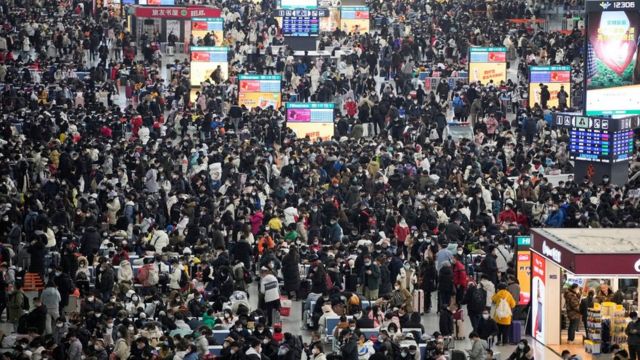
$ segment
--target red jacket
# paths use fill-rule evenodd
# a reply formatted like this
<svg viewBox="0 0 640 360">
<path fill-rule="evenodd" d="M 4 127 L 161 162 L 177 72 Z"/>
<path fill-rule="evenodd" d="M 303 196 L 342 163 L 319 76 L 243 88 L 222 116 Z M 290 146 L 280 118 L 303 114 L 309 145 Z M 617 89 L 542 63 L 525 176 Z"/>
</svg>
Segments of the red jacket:
<svg viewBox="0 0 640 360">
<path fill-rule="evenodd" d="M 347 112 L 347 115 L 350 117 L 354 117 L 357 113 L 358 109 L 357 108 L 357 104 L 353 101 L 349 101 L 345 103 L 344 107 Z"/>
<path fill-rule="evenodd" d="M 398 225 L 396 225 L 394 230 L 394 234 L 397 239 L 399 243 L 404 243 L 406 239 L 410 233 L 410 228 L 407 226 L 402 226 Z"/>
<path fill-rule="evenodd" d="M 468 280 L 465 267 L 463 263 L 460 261 L 456 261 L 456 262 L 453 266 L 453 279 L 454 285 L 457 289 L 459 287 L 466 288 L 468 283 Z"/>
<path fill-rule="evenodd" d="M 512 209 L 508 210 L 504 210 L 498 214 L 498 223 L 502 224 L 503 223 L 511 223 L 516 222 L 517 217 L 515 213 Z"/>
</svg>

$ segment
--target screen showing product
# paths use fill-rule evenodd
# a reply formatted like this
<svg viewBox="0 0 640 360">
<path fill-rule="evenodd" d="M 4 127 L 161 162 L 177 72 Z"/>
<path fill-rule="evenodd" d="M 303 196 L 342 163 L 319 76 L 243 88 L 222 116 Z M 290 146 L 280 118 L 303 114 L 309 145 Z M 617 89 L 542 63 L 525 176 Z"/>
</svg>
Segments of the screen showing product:
<svg viewBox="0 0 640 360">
<path fill-rule="evenodd" d="M 296 37 L 308 37 L 317 36 L 319 33 L 319 18 L 317 15 L 317 11 L 315 16 L 310 15 L 315 11 L 309 11 L 302 10 L 294 12 L 299 12 L 301 16 L 286 16 L 282 17 L 282 32 L 283 36 Z"/>
<path fill-rule="evenodd" d="M 141 5 L 164 6 L 175 6 L 175 0 L 138 0 L 138 4 Z"/>
<path fill-rule="evenodd" d="M 633 157 L 634 149 L 634 134 L 633 130 L 623 130 L 611 133 L 613 151 L 612 156 L 613 156 L 612 161 L 616 162 L 628 160 Z"/>
<path fill-rule="evenodd" d="M 244 75 L 242 74 L 238 76 L 239 86 L 239 90 L 238 105 L 243 105 L 250 109 L 258 107 L 265 108 L 271 106 L 277 109 L 281 106 L 281 85 L 282 79 L 281 75 Z"/>
<path fill-rule="evenodd" d="M 320 17 L 320 32 L 332 32 L 336 30 L 340 25 L 340 7 L 329 7 L 327 9 L 329 13 L 327 17 Z"/>
<path fill-rule="evenodd" d="M 469 82 L 479 83 L 486 85 L 492 80 L 495 85 L 499 85 L 501 81 L 506 81 L 507 77 L 506 48 L 502 47 L 470 47 L 469 66 Z"/>
<path fill-rule="evenodd" d="M 303 138 L 308 137 L 313 140 L 320 138 L 323 140 L 328 140 L 332 138 L 334 134 L 334 109 L 335 107 L 333 103 L 298 103 L 288 102 L 286 105 L 286 115 L 287 127 L 294 131 L 298 138 Z"/>
<path fill-rule="evenodd" d="M 536 104 L 542 105 L 541 96 L 542 89 L 540 84 L 547 87 L 550 94 L 550 98 L 547 103 L 547 108 L 558 107 L 559 103 L 558 98 L 558 93 L 562 87 L 567 95 L 566 106 L 570 107 L 571 81 L 571 66 L 530 66 L 529 87 L 529 106 L 532 107 Z"/>
<path fill-rule="evenodd" d="M 369 8 L 365 6 L 342 6 L 340 16 L 342 25 L 341 30 L 347 33 L 366 33 L 370 31 L 370 15 Z"/>
<path fill-rule="evenodd" d="M 313 9 L 318 7 L 318 0 L 279 0 L 279 4 L 278 9 Z"/>
<path fill-rule="evenodd" d="M 610 162 L 609 133 L 601 130 L 585 129 L 575 128 L 570 130 L 570 158 L 578 160 L 583 160 L 601 162 Z"/>
<path fill-rule="evenodd" d="M 199 40 L 204 39 L 207 34 L 210 33 L 214 40 L 215 44 L 221 44 L 224 39 L 224 22 L 223 18 L 193 18 L 191 21 L 191 33 L 193 36 L 195 44 Z"/>
<path fill-rule="evenodd" d="M 532 307 L 532 334 L 535 339 L 541 342 L 544 342 L 544 336 L 545 306 L 544 302 L 545 296 L 545 289 L 546 263 L 544 258 L 536 253 L 532 253 L 532 297 L 531 301 Z"/>
<path fill-rule="evenodd" d="M 192 87 L 196 87 L 206 80 L 213 82 L 211 79 L 211 75 L 219 66 L 221 71 L 221 76 L 222 82 L 228 78 L 228 47 L 191 47 L 190 77 L 191 85 Z"/>
<path fill-rule="evenodd" d="M 587 30 L 586 85 L 586 115 L 617 115 L 640 114 L 640 69 L 638 62 L 638 39 L 640 31 L 640 15 L 634 1 L 628 2 L 606 2 L 607 6 L 597 6 L 593 5 L 588 13 Z M 628 8 L 632 5 L 634 9 L 620 10 L 621 4 Z"/>
</svg>

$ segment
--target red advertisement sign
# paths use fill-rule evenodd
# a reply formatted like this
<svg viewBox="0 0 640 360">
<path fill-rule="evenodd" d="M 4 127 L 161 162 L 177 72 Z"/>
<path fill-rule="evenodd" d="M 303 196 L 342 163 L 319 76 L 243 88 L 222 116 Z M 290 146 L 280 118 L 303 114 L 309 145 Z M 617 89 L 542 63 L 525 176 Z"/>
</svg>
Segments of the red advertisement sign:
<svg viewBox="0 0 640 360">
<path fill-rule="evenodd" d="M 570 83 L 571 72 L 569 71 L 552 71 L 551 74 L 551 82 L 558 83 Z"/>
<path fill-rule="evenodd" d="M 499 63 L 506 62 L 506 53 L 504 52 L 489 52 L 488 57 L 489 62 L 494 62 Z"/>
<path fill-rule="evenodd" d="M 139 6 L 135 8 L 135 16 L 142 18 L 158 18 L 181 19 L 190 19 L 194 17 L 208 17 L 213 18 L 220 17 L 221 13 L 220 9 L 202 6 L 177 7 L 155 6 Z"/>
</svg>

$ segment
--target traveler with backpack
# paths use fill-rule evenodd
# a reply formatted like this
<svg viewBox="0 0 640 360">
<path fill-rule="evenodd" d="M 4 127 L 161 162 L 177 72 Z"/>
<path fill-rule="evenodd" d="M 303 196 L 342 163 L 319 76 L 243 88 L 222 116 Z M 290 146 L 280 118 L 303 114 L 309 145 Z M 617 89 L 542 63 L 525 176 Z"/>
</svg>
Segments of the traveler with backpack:
<svg viewBox="0 0 640 360">
<path fill-rule="evenodd" d="M 263 266 L 261 269 L 261 277 L 259 291 L 264 303 L 264 308 L 267 319 L 266 325 L 271 327 L 274 323 L 274 312 L 278 311 L 280 306 L 280 295 L 278 279 L 274 276 L 268 267 Z"/>
<path fill-rule="evenodd" d="M 494 318 L 499 328 L 497 344 L 499 346 L 508 344 L 509 340 L 509 333 L 511 325 L 513 309 L 516 305 L 515 301 L 507 289 L 506 284 L 500 283 L 498 286 L 498 290 L 495 295 L 492 296 L 492 302 L 495 307 Z"/>
<path fill-rule="evenodd" d="M 486 309 L 486 291 L 480 287 L 476 285 L 472 280 L 468 284 L 463 303 L 467 305 L 467 309 L 473 331 L 478 332 L 478 324 L 480 320 L 482 312 Z"/>
</svg>

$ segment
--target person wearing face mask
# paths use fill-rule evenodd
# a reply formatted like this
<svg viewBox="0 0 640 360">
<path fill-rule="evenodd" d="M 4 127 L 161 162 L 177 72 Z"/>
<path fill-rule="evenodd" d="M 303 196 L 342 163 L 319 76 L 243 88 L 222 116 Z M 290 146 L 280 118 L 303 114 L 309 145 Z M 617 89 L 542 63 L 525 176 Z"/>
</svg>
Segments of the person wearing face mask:
<svg viewBox="0 0 640 360">
<path fill-rule="evenodd" d="M 378 300 L 378 292 L 380 284 L 380 270 L 378 266 L 373 263 L 370 255 L 365 255 L 364 260 L 364 265 L 360 272 L 360 285 L 363 289 L 362 293 L 366 299 L 371 300 Z"/>
<path fill-rule="evenodd" d="M 254 339 L 250 344 L 250 346 L 245 353 L 246 359 L 249 360 L 261 360 L 262 358 L 261 354 L 262 350 L 261 348 L 262 344 L 260 340 Z"/>
<path fill-rule="evenodd" d="M 59 316 L 61 317 L 58 317 L 52 331 L 52 335 L 53 339 L 56 344 L 60 345 L 69 331 L 69 327 L 67 322 L 64 316 Z"/>
<path fill-rule="evenodd" d="M 313 360 L 326 360 L 326 355 L 324 354 L 323 345 L 320 343 L 315 343 L 311 348 L 311 355 L 310 359 Z"/>
<path fill-rule="evenodd" d="M 484 310 L 474 332 L 478 334 L 479 338 L 485 341 L 489 344 L 489 347 L 491 347 L 494 338 L 498 333 L 498 328 L 497 324 L 494 319 L 492 319 L 488 310 Z"/>
<path fill-rule="evenodd" d="M 529 345 L 527 339 L 522 339 L 517 345 L 516 349 L 514 351 L 506 360 L 532 360 L 534 357 L 532 348 Z"/>
</svg>

